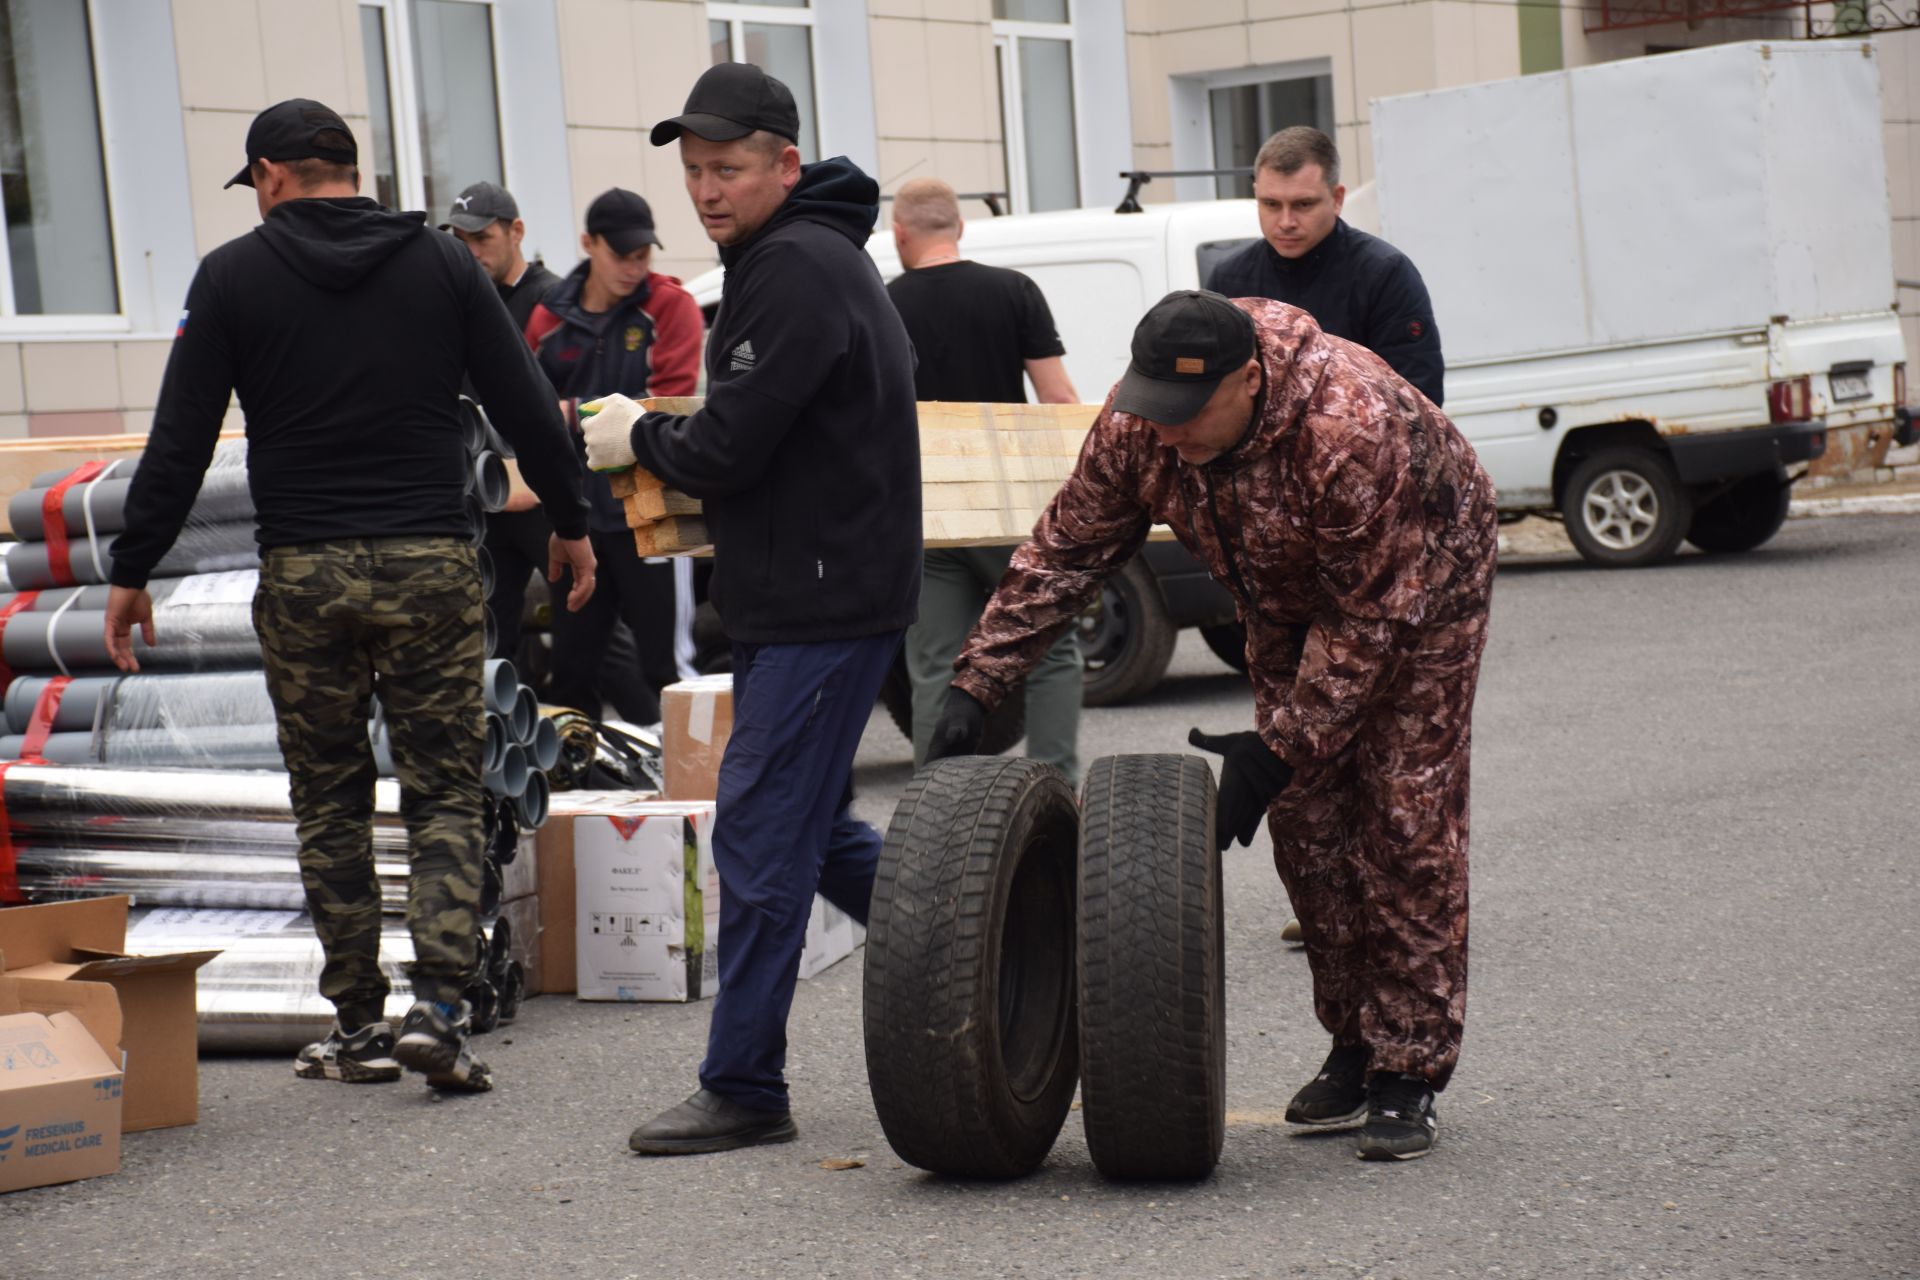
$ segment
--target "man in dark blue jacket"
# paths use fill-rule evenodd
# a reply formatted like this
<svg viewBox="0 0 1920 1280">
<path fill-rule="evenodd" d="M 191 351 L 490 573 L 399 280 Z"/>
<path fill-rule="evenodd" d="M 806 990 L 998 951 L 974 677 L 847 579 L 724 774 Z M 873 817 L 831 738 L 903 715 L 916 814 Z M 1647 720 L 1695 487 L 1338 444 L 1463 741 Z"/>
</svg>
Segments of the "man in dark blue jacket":
<svg viewBox="0 0 1920 1280">
<path fill-rule="evenodd" d="M 922 549 L 918 434 L 911 345 L 864 245 L 878 217 L 878 184 L 843 157 L 803 167 L 795 146 L 799 117 L 788 88 L 750 64 L 712 66 L 694 85 L 684 114 L 654 127 L 655 146 L 679 140 L 688 193 L 727 270 L 721 307 L 708 341 L 706 404 L 693 415 L 637 414 L 633 405 L 610 405 L 585 423 L 589 466 L 602 470 L 637 464 L 701 500 L 716 552 L 712 594 L 734 646 L 734 721 L 718 784 L 714 852 L 723 887 L 719 944 L 720 983 L 698 1093 L 634 1131 L 629 1145 L 650 1156 L 715 1151 L 794 1138 L 784 1077 L 785 1027 L 814 892 L 865 923 L 881 838 L 850 815 L 852 759 L 878 690 L 916 613 Z"/>
<path fill-rule="evenodd" d="M 1266 297 L 1308 310 L 1323 331 L 1369 348 L 1438 407 L 1443 401 L 1443 359 L 1430 299 L 1420 274 L 1407 257 L 1385 241 L 1349 226 L 1339 217 L 1345 197 L 1335 144 L 1320 130 L 1302 126 L 1282 130 L 1266 141 L 1256 159 L 1254 187 L 1263 238 L 1216 264 L 1204 288 L 1229 297 Z"/>
</svg>

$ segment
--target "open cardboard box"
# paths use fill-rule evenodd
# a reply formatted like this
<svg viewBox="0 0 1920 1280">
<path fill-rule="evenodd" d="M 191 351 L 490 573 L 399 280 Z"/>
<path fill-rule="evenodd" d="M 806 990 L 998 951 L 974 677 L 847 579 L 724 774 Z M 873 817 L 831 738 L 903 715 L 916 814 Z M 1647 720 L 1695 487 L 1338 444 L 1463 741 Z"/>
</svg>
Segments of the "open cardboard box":
<svg viewBox="0 0 1920 1280">
<path fill-rule="evenodd" d="M 106 984 L 117 997 L 118 1045 L 126 1057 L 122 1128 L 128 1132 L 196 1123 L 198 1114 L 196 971 L 220 952 L 205 951 L 144 957 L 124 955 L 129 899 L 119 896 L 0 910 L 0 977 L 31 983 Z M 42 1002 L 49 994 L 34 986 L 27 995 Z M 100 1040 L 101 1026 L 89 1021 L 88 1028 Z"/>
<path fill-rule="evenodd" d="M 0 977 L 0 1193 L 115 1173 L 119 1167 L 124 1081 L 119 1044 L 122 1036 L 118 998 L 110 985 L 94 982 Z"/>
</svg>

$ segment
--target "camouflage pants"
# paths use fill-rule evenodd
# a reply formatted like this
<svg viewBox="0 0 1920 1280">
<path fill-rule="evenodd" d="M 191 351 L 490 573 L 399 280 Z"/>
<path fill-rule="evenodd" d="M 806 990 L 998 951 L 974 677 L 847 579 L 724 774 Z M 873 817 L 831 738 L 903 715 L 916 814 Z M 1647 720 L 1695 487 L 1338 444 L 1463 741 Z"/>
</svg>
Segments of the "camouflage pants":
<svg viewBox="0 0 1920 1280">
<path fill-rule="evenodd" d="M 1301 770 L 1268 812 L 1277 866 L 1300 922 L 1313 979 L 1316 1014 L 1338 1046 L 1368 1046 L 1372 1071 L 1401 1071 L 1426 1077 L 1436 1090 L 1444 1088 L 1457 1062 L 1462 1037 L 1467 979 L 1469 783 L 1471 712 L 1486 635 L 1485 609 L 1458 622 L 1429 628 L 1399 665 L 1353 743 L 1329 763 Z"/>
<path fill-rule="evenodd" d="M 306 901 L 326 954 L 320 989 L 351 1023 L 377 1018 L 390 987 L 378 964 L 381 904 L 372 849 L 375 767 L 369 735 L 370 698 L 377 694 L 385 711 L 410 847 L 409 922 L 416 954 L 410 977 L 419 999 L 456 1000 L 474 966 L 482 868 L 483 604 L 474 550 L 456 538 L 344 540 L 271 549 L 265 553 L 253 609 L 291 789 Z"/>
</svg>

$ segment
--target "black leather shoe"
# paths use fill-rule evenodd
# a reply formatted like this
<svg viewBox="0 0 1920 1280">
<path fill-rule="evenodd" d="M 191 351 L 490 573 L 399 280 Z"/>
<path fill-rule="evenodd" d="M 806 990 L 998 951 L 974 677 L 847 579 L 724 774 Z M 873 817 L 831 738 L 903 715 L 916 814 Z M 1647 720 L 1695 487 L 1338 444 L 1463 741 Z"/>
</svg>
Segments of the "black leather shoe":
<svg viewBox="0 0 1920 1280">
<path fill-rule="evenodd" d="M 1368 1099 L 1366 1070 L 1370 1051 L 1364 1046 L 1335 1046 L 1317 1076 L 1295 1095 L 1285 1114 L 1287 1123 L 1324 1127 L 1343 1126 L 1362 1120 L 1367 1115 Z"/>
<path fill-rule="evenodd" d="M 631 1133 L 629 1146 L 642 1155 L 676 1155 L 710 1153 L 757 1145 L 791 1142 L 797 1137 L 797 1129 L 789 1112 L 771 1112 L 748 1108 L 703 1088 L 680 1104 L 661 1113 Z"/>
</svg>

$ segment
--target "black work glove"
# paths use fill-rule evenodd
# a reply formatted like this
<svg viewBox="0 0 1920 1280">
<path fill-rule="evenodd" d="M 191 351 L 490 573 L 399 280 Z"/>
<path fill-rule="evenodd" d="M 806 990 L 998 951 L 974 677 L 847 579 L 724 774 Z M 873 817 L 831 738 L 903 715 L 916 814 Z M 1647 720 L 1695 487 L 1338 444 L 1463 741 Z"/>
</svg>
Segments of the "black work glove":
<svg viewBox="0 0 1920 1280">
<path fill-rule="evenodd" d="M 978 754 L 985 728 L 987 711 L 979 701 L 958 687 L 950 687 L 945 705 L 934 727 L 926 758 L 926 764 L 954 756 Z"/>
<path fill-rule="evenodd" d="M 1267 747 L 1257 732 L 1251 731 L 1209 736 L 1196 728 L 1190 730 L 1189 744 L 1223 756 L 1216 812 L 1216 842 L 1219 851 L 1225 851 L 1235 839 L 1244 846 L 1249 846 L 1270 803 L 1290 783 L 1295 770 Z"/>
</svg>

